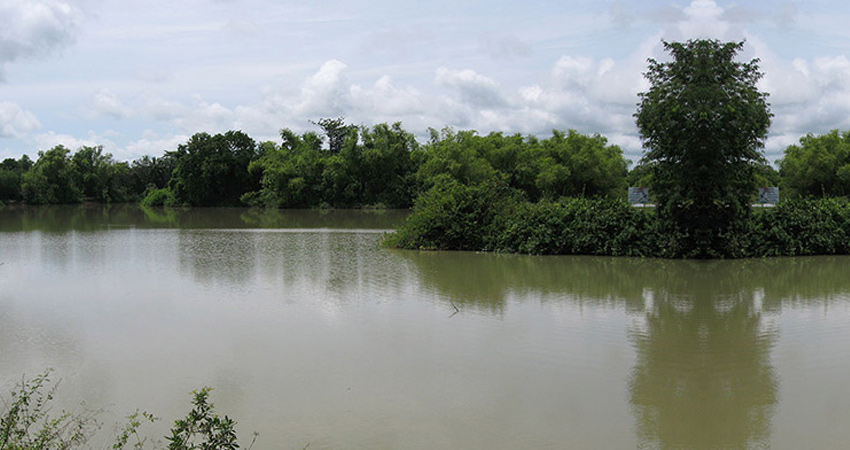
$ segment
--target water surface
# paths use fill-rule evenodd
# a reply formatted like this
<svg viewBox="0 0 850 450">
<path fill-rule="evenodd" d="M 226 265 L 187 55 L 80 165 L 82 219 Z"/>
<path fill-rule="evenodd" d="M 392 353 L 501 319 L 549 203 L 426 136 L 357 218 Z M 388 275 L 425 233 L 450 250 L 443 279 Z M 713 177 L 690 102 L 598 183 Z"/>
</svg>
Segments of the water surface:
<svg viewBox="0 0 850 450">
<path fill-rule="evenodd" d="M 586 257 L 542 257 L 446 252 L 392 251 L 378 246 L 383 233 L 403 220 L 404 212 L 212 210 L 141 210 L 135 207 L 49 207 L 0 210 L 0 385 L 9 388 L 22 376 L 53 367 L 60 378 L 62 406 L 76 407 L 78 400 L 105 410 L 103 436 L 122 415 L 141 407 L 165 419 L 148 430 L 154 436 L 164 434 L 172 420 L 188 413 L 189 390 L 211 385 L 217 409 L 235 419 L 246 445 L 253 430 L 261 433 L 255 448 L 320 449 L 576 449 L 627 448 L 749 449 L 846 448 L 850 440 L 850 345 L 850 258 L 824 257 L 705 262 Z"/>
</svg>

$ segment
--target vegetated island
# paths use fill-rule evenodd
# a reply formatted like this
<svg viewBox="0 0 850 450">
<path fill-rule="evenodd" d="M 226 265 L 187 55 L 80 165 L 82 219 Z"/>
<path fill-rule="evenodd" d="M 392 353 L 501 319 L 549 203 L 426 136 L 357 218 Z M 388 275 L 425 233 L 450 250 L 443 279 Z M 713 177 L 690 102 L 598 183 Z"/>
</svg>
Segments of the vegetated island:
<svg viewBox="0 0 850 450">
<path fill-rule="evenodd" d="M 320 132 L 281 131 L 281 142 L 257 142 L 240 130 L 219 134 L 197 133 L 177 149 L 127 162 L 117 162 L 99 146 L 80 148 L 73 153 L 61 145 L 39 153 L 36 162 L 25 156 L 0 162 L 0 204 L 139 203 L 143 206 L 251 206 L 271 208 L 414 208 L 407 221 L 385 243 L 395 248 L 491 251 L 539 254 L 580 254 L 680 258 L 725 258 L 850 253 L 850 136 L 850 132 L 809 135 L 786 149 L 776 171 L 761 153 L 771 118 L 767 96 L 755 87 L 761 75 L 757 60 L 744 63 L 734 60 L 744 44 L 695 39 L 684 43 L 664 43 L 672 58 L 669 62 L 648 61 L 649 91 L 642 93 L 635 117 L 646 152 L 631 171 L 622 151 L 602 136 L 555 130 L 548 138 L 512 134 L 430 129 L 430 140 L 420 143 L 398 123 L 354 126 L 339 118 L 314 121 Z M 780 186 L 783 200 L 773 208 L 751 208 L 758 186 Z M 634 208 L 625 201 L 627 186 L 649 186 L 655 208 Z"/>
</svg>

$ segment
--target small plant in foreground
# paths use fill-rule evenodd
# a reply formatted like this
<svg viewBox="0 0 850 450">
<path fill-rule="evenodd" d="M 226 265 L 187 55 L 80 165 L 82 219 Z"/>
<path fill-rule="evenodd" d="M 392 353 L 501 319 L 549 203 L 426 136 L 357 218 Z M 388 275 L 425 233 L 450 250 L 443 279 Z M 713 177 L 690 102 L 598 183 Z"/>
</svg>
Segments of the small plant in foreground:
<svg viewBox="0 0 850 450">
<path fill-rule="evenodd" d="M 50 415 L 58 383 L 50 384 L 50 369 L 41 374 L 31 379 L 24 379 L 13 388 L 9 399 L 0 398 L 0 450 L 68 450 L 84 448 L 88 441 L 100 427 L 95 418 L 98 412 L 88 409 L 76 413 L 62 411 L 56 418 Z M 175 421 L 170 435 L 165 437 L 169 450 L 234 450 L 239 448 L 235 427 L 236 422 L 226 416 L 222 417 L 215 413 L 213 405 L 208 401 L 211 388 L 205 387 L 193 392 L 192 409 L 186 417 Z M 127 421 L 111 446 L 112 450 L 123 450 L 132 439 L 132 449 L 137 450 L 148 448 L 147 439 L 137 432 L 144 422 L 154 422 L 160 419 L 149 413 L 138 410 L 127 417 Z M 248 449 L 252 448 L 258 434 L 254 432 L 252 441 Z M 150 448 L 161 448 L 154 444 Z"/>
<path fill-rule="evenodd" d="M 206 387 L 192 392 L 193 396 L 192 403 L 194 407 L 185 418 L 176 420 L 171 431 L 171 435 L 165 438 L 169 441 L 169 450 L 234 450 L 239 448 L 235 428 L 235 421 L 225 416 L 223 418 L 213 412 L 213 405 L 208 400 L 211 388 Z M 256 439 L 256 432 L 253 439 Z"/>
<path fill-rule="evenodd" d="M 62 411 L 58 416 L 51 416 L 51 402 L 54 398 L 58 383 L 50 385 L 49 370 L 30 380 L 23 379 L 12 391 L 10 399 L 3 399 L 3 408 L 0 414 L 0 450 L 61 450 L 78 448 L 85 444 L 89 438 L 99 427 L 94 417 L 96 412 L 86 409 L 78 413 Z"/>
</svg>

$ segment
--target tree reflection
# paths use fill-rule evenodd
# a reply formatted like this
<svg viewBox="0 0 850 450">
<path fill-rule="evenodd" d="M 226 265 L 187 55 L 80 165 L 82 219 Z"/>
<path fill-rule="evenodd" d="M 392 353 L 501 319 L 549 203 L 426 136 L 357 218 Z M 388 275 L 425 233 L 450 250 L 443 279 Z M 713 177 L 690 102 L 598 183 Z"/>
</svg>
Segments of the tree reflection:
<svg viewBox="0 0 850 450">
<path fill-rule="evenodd" d="M 629 401 L 634 415 L 638 442 L 642 448 L 677 449 L 743 449 L 769 446 L 772 419 L 779 403 L 779 378 L 771 363 L 771 351 L 780 334 L 772 319 L 786 307 L 807 307 L 847 302 L 850 291 L 850 277 L 845 276 L 848 257 L 814 257 L 724 261 L 694 261 L 583 257 L 542 257 L 446 252 L 396 252 L 399 256 L 412 263 L 423 290 L 431 292 L 451 310 L 450 302 L 458 308 L 504 316 L 515 303 L 532 301 L 569 303 L 596 308 L 622 308 L 636 319 L 629 334 L 638 358 L 628 378 Z"/>
<path fill-rule="evenodd" d="M 764 323 L 762 290 L 752 286 L 760 281 L 746 278 L 747 273 L 740 264 L 718 263 L 683 263 L 676 270 L 659 279 L 646 292 L 647 305 L 644 324 L 633 330 L 632 337 L 637 353 L 637 362 L 631 373 L 629 385 L 630 399 L 635 416 L 640 447 L 668 449 L 743 449 L 768 446 L 772 417 L 778 401 L 778 379 L 770 361 L 770 352 L 779 332 Z"/>
</svg>

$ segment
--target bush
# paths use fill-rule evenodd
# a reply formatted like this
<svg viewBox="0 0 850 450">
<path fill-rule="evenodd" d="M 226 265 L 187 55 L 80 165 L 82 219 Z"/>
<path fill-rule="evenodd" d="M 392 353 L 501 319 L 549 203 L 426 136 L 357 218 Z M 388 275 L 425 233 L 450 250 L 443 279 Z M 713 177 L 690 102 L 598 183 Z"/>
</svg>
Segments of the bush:
<svg viewBox="0 0 850 450">
<path fill-rule="evenodd" d="M 164 188 L 160 189 L 149 189 L 145 191 L 144 196 L 140 204 L 145 207 L 162 206 L 168 207 L 177 205 L 177 202 L 175 196 L 172 190 L 168 188 Z"/>
<path fill-rule="evenodd" d="M 746 256 L 790 256 L 836 254 L 850 254 L 850 204 L 845 200 L 824 198 L 826 199 L 803 199 L 784 201 L 775 207 L 756 212 L 750 222 L 750 227 L 742 241 L 746 247 L 744 252 Z"/>
<path fill-rule="evenodd" d="M 625 202 L 609 199 L 565 198 L 558 202 L 521 202 L 517 195 L 505 196 L 491 186 L 468 187 L 451 182 L 431 189 L 417 201 L 414 211 L 396 233 L 387 237 L 386 244 L 395 248 L 419 249 L 493 251 L 532 254 L 577 254 L 677 258 L 687 258 L 695 256 L 683 242 L 688 238 L 679 234 L 678 229 L 662 219 L 652 209 L 634 208 Z M 709 249 L 711 258 L 737 258 L 839 254 L 850 254 L 850 203 L 842 199 L 786 200 L 773 208 L 758 210 L 740 220 L 741 225 L 722 235 L 723 247 Z"/>
<path fill-rule="evenodd" d="M 0 450 L 36 449 L 41 450 L 61 450 L 78 448 L 85 444 L 98 426 L 92 411 L 73 413 L 63 411 L 57 416 L 51 416 L 50 412 L 57 385 L 50 385 L 49 375 L 50 371 L 29 380 L 24 379 L 11 391 L 11 399 L 2 401 L 4 409 L 0 415 Z"/>
<path fill-rule="evenodd" d="M 525 203 L 518 207 L 513 214 L 502 218 L 495 247 L 506 252 L 537 254 L 582 254 L 624 256 L 653 256 L 659 253 L 656 242 L 656 221 L 652 213 L 642 209 L 633 208 L 627 202 L 609 199 L 597 199 L 575 198 L 557 202 Z"/>
<path fill-rule="evenodd" d="M 89 410 L 74 413 L 62 411 L 58 416 L 50 415 L 57 385 L 49 382 L 49 370 L 34 378 L 22 380 L 12 391 L 10 399 L 2 399 L 2 409 L 0 413 L 0 450 L 67 450 L 83 448 L 99 426 L 95 418 L 96 412 Z M 192 409 L 185 418 L 176 420 L 171 430 L 171 434 L 167 437 L 169 450 L 234 450 L 239 448 L 235 427 L 236 422 L 226 416 L 222 417 L 215 413 L 213 405 L 208 401 L 211 388 L 206 387 L 193 392 Z M 132 437 L 136 438 L 133 448 L 139 450 L 145 448 L 146 440 L 139 437 L 137 431 L 143 420 L 154 422 L 157 418 L 145 412 L 136 412 L 127 417 L 128 421 L 112 446 L 113 450 L 122 450 Z"/>
<path fill-rule="evenodd" d="M 502 185 L 491 182 L 473 186 L 464 185 L 448 177 L 440 177 L 436 184 L 417 199 L 414 206 L 413 213 L 395 233 L 388 236 L 387 245 L 398 248 L 413 249 L 486 250 L 492 250 L 493 239 L 497 233 L 493 228 L 498 217 L 509 213 L 519 202 L 517 192 Z"/>
</svg>

